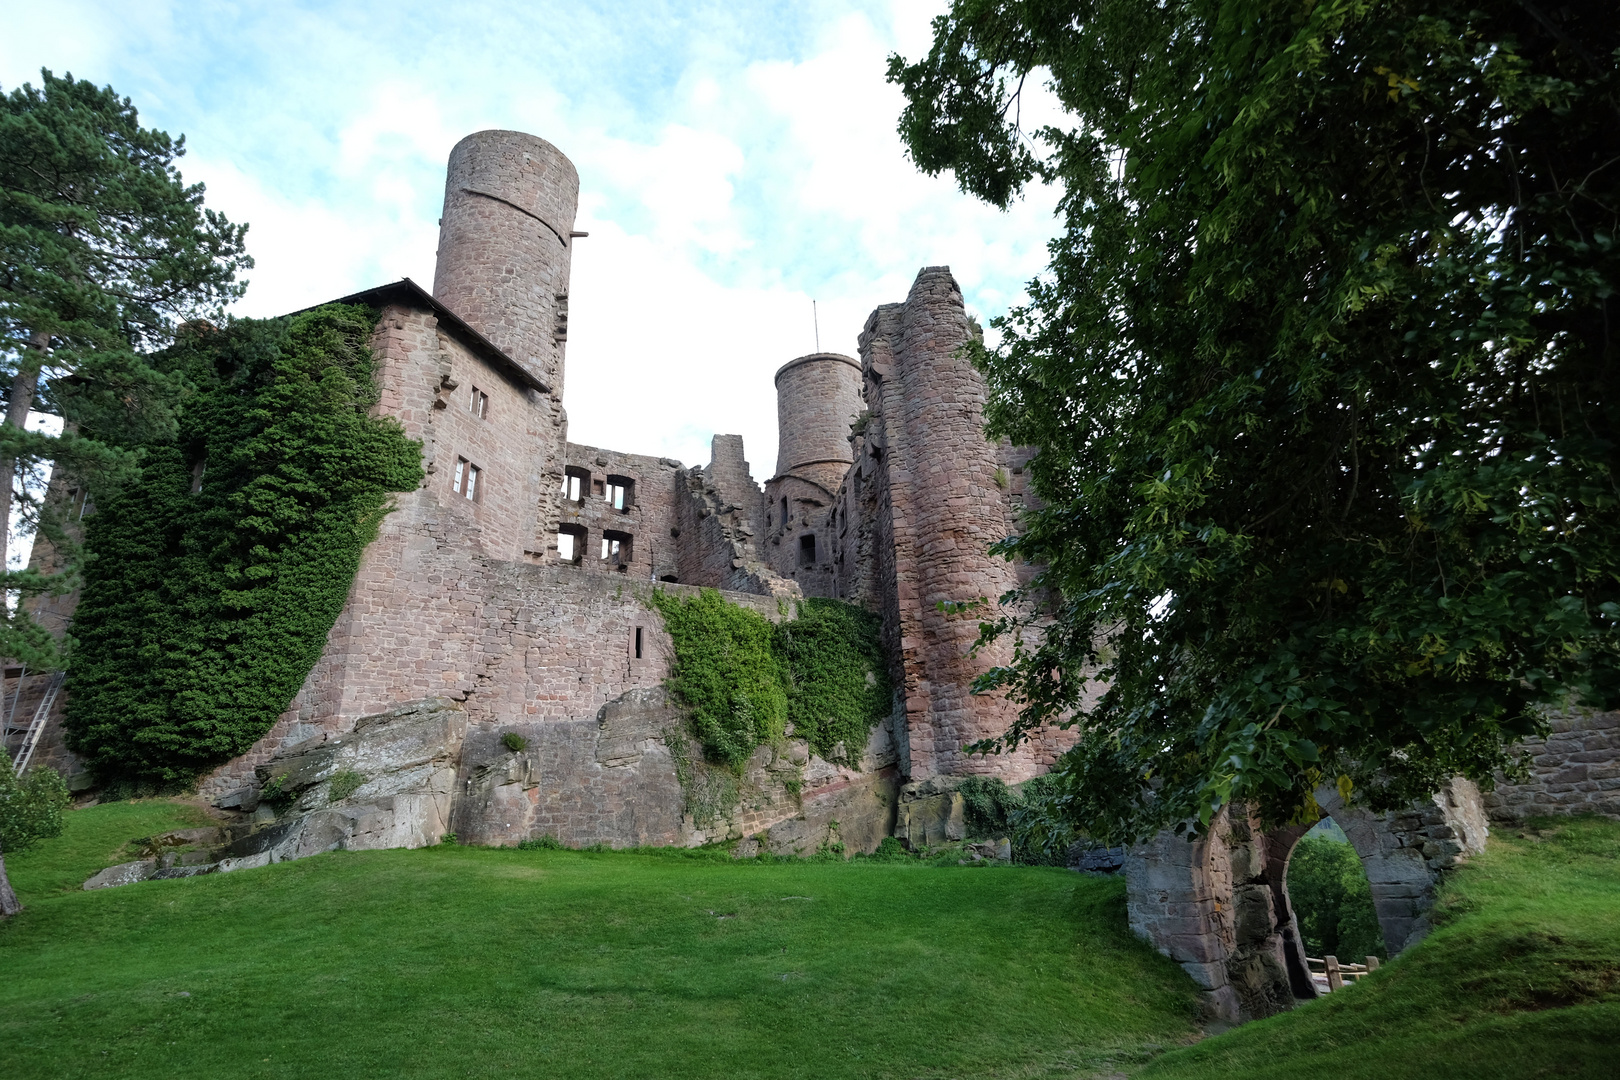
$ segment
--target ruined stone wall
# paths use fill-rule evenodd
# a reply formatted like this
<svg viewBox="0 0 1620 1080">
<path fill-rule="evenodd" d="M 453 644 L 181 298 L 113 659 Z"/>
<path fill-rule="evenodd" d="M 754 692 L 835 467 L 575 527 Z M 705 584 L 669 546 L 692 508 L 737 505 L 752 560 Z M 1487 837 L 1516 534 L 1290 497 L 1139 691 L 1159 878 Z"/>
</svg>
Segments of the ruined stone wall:
<svg viewBox="0 0 1620 1080">
<path fill-rule="evenodd" d="M 1620 819 L 1620 713 L 1584 710 L 1551 717 L 1549 737 L 1529 739 L 1521 747 L 1530 757 L 1530 777 L 1523 783 L 1510 783 L 1499 777 L 1494 790 L 1484 795 L 1484 806 L 1492 821 L 1517 824 L 1534 815 L 1593 813 Z"/>
<path fill-rule="evenodd" d="M 677 499 L 677 519 L 679 580 L 684 583 L 783 597 L 802 596 L 797 584 L 776 574 L 761 555 L 759 539 L 766 516 L 764 497 L 752 478 L 740 435 L 717 435 L 713 437 L 710 465 L 684 472 L 685 497 Z"/>
<path fill-rule="evenodd" d="M 903 665 L 911 775 L 914 780 L 936 775 L 992 774 L 1017 782 L 1044 770 L 1071 739 L 1056 731 L 1012 754 L 989 757 L 964 755 L 962 745 L 1004 732 L 1016 713 L 1002 696 L 970 694 L 974 677 L 1009 658 L 1009 647 L 998 644 L 970 657 L 982 612 L 941 613 L 939 602 L 993 601 L 1018 582 L 1015 569 L 986 550 L 1008 534 L 1008 495 L 998 482 L 1001 450 L 983 437 L 986 384 L 960 352 L 972 331 L 957 285 L 946 267 L 923 268 L 904 305 L 880 307 L 870 318 L 859 340 L 871 416 L 864 434 L 867 449 L 883 474 L 876 509 L 876 545 L 892 547 L 893 569 L 884 610 Z"/>
<path fill-rule="evenodd" d="M 570 528 L 583 549 L 577 550 L 577 564 L 583 571 L 616 573 L 634 581 L 679 580 L 677 499 L 685 496 L 682 466 L 672 459 L 632 454 L 567 443 L 565 474 L 579 479 L 579 500 L 563 495 L 558 529 Z M 549 540 L 546 561 L 558 561 L 558 537 L 554 535 Z M 604 552 L 603 539 L 619 539 L 619 558 Z M 611 499 L 616 484 L 626 490 L 625 499 Z"/>
<path fill-rule="evenodd" d="M 1253 815 L 1224 809 L 1203 835 L 1187 838 L 1168 831 L 1127 851 L 1122 862 L 1127 881 L 1127 909 L 1131 928 L 1188 972 L 1205 996 L 1205 1010 L 1213 1017 L 1232 1022 L 1263 1017 L 1291 1006 L 1294 999 L 1314 996 L 1286 886 L 1287 867 L 1294 848 L 1310 826 L 1295 826 L 1264 832 Z M 1343 803 L 1336 790 L 1325 786 L 1316 793 L 1319 804 L 1341 827 L 1364 864 L 1388 952 L 1392 956 L 1421 939 L 1429 930 L 1428 915 L 1444 875 L 1484 847 L 1487 829 L 1478 787 L 1458 777 L 1433 797 L 1403 811 L 1379 814 Z"/>
<path fill-rule="evenodd" d="M 766 483 L 767 527 L 763 555 L 775 573 L 796 582 L 805 595 L 824 597 L 838 596 L 835 568 L 836 550 L 832 522 L 837 487 L 848 465 L 836 465 L 840 475 L 824 477 L 830 466 L 823 465 L 802 470 L 810 476 L 796 472 L 774 478 Z M 808 478 L 821 473 L 826 483 Z"/>
</svg>

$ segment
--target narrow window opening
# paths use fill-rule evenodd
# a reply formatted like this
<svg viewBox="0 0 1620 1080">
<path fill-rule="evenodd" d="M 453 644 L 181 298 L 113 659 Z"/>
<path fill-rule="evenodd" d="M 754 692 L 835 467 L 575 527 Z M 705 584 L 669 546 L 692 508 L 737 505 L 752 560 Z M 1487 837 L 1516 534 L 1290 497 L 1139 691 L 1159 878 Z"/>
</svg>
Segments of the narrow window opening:
<svg viewBox="0 0 1620 1080">
<path fill-rule="evenodd" d="M 816 561 L 816 539 L 814 534 L 808 534 L 800 537 L 799 544 L 799 566 L 804 567 L 813 565 Z"/>
<path fill-rule="evenodd" d="M 452 486 L 454 491 L 470 501 L 476 501 L 479 495 L 479 481 L 482 469 L 464 458 L 458 457 L 456 462 Z"/>
<path fill-rule="evenodd" d="M 781 523 L 784 528 L 788 525 L 789 508 L 787 496 L 783 496 L 780 501 L 781 517 Z"/>
<path fill-rule="evenodd" d="M 470 412 L 477 418 L 481 419 L 486 418 L 488 407 L 488 395 L 475 386 L 471 388 L 468 406 Z"/>
<path fill-rule="evenodd" d="M 479 484 L 481 468 L 462 457 L 457 457 L 452 480 L 452 490 L 470 501 L 476 501 L 479 496 Z"/>
<path fill-rule="evenodd" d="M 597 479 L 592 481 L 592 492 L 594 496 L 600 497 L 604 496 L 604 480 Z"/>
<path fill-rule="evenodd" d="M 643 657 L 643 627 L 636 627 L 634 634 L 634 655 L 637 660 Z"/>
</svg>

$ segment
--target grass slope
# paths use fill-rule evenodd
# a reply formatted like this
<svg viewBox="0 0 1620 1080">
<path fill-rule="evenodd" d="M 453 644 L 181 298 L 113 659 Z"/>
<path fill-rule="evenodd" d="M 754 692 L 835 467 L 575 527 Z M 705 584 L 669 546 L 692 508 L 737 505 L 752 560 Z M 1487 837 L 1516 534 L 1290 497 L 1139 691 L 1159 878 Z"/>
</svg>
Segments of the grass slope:
<svg viewBox="0 0 1620 1080">
<path fill-rule="evenodd" d="M 1471 861 L 1448 883 L 1438 915 L 1441 925 L 1428 939 L 1361 983 L 1293 1011 L 1167 1054 L 1139 1073 L 1143 1080 L 1278 1080 L 1331 1076 L 1335 1080 L 1527 1078 L 1612 1078 L 1620 1075 L 1620 823 L 1579 819 L 1550 821 L 1522 830 L 1495 830 L 1487 852 Z"/>
<path fill-rule="evenodd" d="M 0 930 L 0 1071 L 7 1077 L 511 1077 L 1032 1077 L 1083 1074 L 1137 1064 L 1195 1034 L 1191 989 L 1175 966 L 1130 937 L 1124 926 L 1122 884 L 1043 868 L 934 868 L 913 864 L 736 863 L 680 853 L 642 854 L 440 848 L 417 851 L 339 853 L 253 871 L 69 895 L 24 891 L 27 912 Z M 86 815 L 125 812 L 109 806 L 73 814 L 78 837 Z"/>
</svg>

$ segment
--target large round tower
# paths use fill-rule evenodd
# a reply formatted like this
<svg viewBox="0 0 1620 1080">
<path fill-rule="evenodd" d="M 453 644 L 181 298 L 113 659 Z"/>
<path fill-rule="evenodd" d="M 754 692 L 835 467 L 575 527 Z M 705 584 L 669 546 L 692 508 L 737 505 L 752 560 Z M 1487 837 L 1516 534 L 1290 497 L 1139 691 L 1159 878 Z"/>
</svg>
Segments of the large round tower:
<svg viewBox="0 0 1620 1080">
<path fill-rule="evenodd" d="M 559 397 L 562 391 L 573 224 L 577 208 L 579 181 L 574 165 L 553 145 L 535 136 L 513 131 L 491 130 L 471 134 L 457 144 L 450 154 L 434 286 L 434 296 L 542 381 Z"/>
<path fill-rule="evenodd" d="M 862 410 L 860 365 L 855 359 L 835 353 L 815 353 L 793 360 L 778 370 L 775 377 L 778 401 L 779 447 L 776 476 L 792 473 L 834 489 L 854 459 L 849 437 L 851 425 Z"/>
</svg>

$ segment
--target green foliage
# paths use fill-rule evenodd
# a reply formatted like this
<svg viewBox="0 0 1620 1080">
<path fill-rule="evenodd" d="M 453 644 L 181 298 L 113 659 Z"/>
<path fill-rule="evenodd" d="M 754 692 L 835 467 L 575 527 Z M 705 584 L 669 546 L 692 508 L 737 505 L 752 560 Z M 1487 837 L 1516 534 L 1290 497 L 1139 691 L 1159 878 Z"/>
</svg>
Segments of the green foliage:
<svg viewBox="0 0 1620 1080">
<path fill-rule="evenodd" d="M 452 832 L 447 832 L 441 835 L 440 845 L 454 846 L 458 845 L 458 838 L 456 833 Z"/>
<path fill-rule="evenodd" d="M 1324 836 L 1308 835 L 1297 844 L 1289 862 L 1287 882 L 1290 901 L 1297 918 L 1306 953 L 1318 957 L 1331 954 L 1347 962 L 1360 963 L 1367 954 L 1388 957 L 1372 899 L 1369 881 L 1360 860 L 1350 843 Z"/>
<path fill-rule="evenodd" d="M 970 345 L 990 384 L 989 433 L 1040 449 L 1030 475 L 1043 504 L 998 551 L 1047 568 L 1021 596 L 1032 616 L 986 622 L 984 636 L 1013 638 L 1015 658 L 979 684 L 1007 691 L 1022 711 L 1004 746 L 1044 723 L 1078 724 L 1083 736 L 1061 763 L 1063 812 L 1102 839 L 1125 840 L 1246 800 L 1272 821 L 1314 819 L 1313 789 L 1335 781 L 1376 809 L 1406 803 L 1457 772 L 1486 782 L 1547 706 L 1620 704 L 1620 491 L 1613 468 L 1620 436 L 1620 300 L 1619 22 L 1609 4 L 1538 6 L 1510 0 L 1174 0 L 1069 0 L 1042 4 L 956 0 L 921 63 L 890 62 L 909 103 L 900 127 L 915 161 L 1001 206 L 1036 175 L 1063 188 L 1064 230 L 1028 304 L 1001 321 L 998 348 Z M 1047 79 L 1066 113 L 1032 136 L 1016 128 L 1024 78 Z"/>
<path fill-rule="evenodd" d="M 182 405 L 175 439 L 141 442 L 139 477 L 96 494 L 97 512 L 86 520 L 89 561 L 74 625 L 76 656 L 67 684 L 67 740 L 103 779 L 177 784 L 245 750 L 268 730 L 316 662 L 345 600 L 363 553 L 388 509 L 390 492 L 411 490 L 421 481 L 420 450 L 391 419 L 368 415 L 377 398 L 369 340 L 376 316 L 365 309 L 332 305 L 281 320 L 235 322 L 223 331 L 196 328 L 161 358 L 166 368 L 196 387 Z"/>
<path fill-rule="evenodd" d="M 758 745 L 780 742 L 788 721 L 819 755 L 831 758 L 841 743 L 847 756 L 860 756 L 872 727 L 892 708 L 892 690 L 881 648 L 878 618 L 852 605 L 821 599 L 800 601 L 798 618 L 775 625 L 754 610 L 727 602 L 715 589 L 684 600 L 656 589 L 649 602 L 661 615 L 674 643 L 675 661 L 670 686 L 690 715 L 693 729 L 708 759 L 738 770 Z"/>
<path fill-rule="evenodd" d="M 59 836 L 63 830 L 63 817 L 71 802 L 69 790 L 60 774 L 48 767 L 35 767 L 20 779 L 16 774 L 8 754 L 0 749 L 0 853 L 9 856 L 26 850 L 43 840 Z"/>
<path fill-rule="evenodd" d="M 367 780 L 366 775 L 351 769 L 342 769 L 332 776 L 329 782 L 329 802 L 336 803 L 345 800 L 355 793 Z"/>
<path fill-rule="evenodd" d="M 521 850 L 563 850 L 564 846 L 556 837 L 550 834 L 545 834 L 539 837 L 521 840 L 516 847 Z"/>
<path fill-rule="evenodd" d="M 849 760 L 859 760 L 874 724 L 886 717 L 893 707 L 893 690 L 882 648 L 880 617 L 857 606 L 830 599 L 812 598 L 798 602 L 798 618 L 777 624 L 774 647 L 787 676 L 788 716 L 798 737 L 805 738 L 819 755 L 831 758 L 841 742 Z"/>
<path fill-rule="evenodd" d="M 515 753 L 523 751 L 527 745 L 526 739 L 521 735 L 515 732 L 505 732 L 501 738 L 501 744 L 509 751 Z"/>
<path fill-rule="evenodd" d="M 681 600 L 660 589 L 653 592 L 650 604 L 660 613 L 674 643 L 675 659 L 670 687 L 688 711 L 694 731 L 709 759 L 739 769 L 758 745 L 782 740 L 789 706 L 781 667 L 773 648 L 776 628 L 758 612 L 727 602 L 717 590 L 705 589 L 697 596 Z"/>
<path fill-rule="evenodd" d="M 968 836 L 979 838 L 1007 837 L 1011 845 L 1013 862 L 1026 865 L 1066 865 L 1069 847 L 1083 836 L 1074 829 L 1057 798 L 1059 777 L 1048 774 L 1011 787 L 995 777 L 969 777 L 955 789 L 963 798 Z"/>
<path fill-rule="evenodd" d="M 181 380 L 151 363 L 150 350 L 168 342 L 178 322 L 199 318 L 221 319 L 224 306 L 244 292 L 235 274 L 254 265 L 243 249 L 246 229 L 203 207 L 203 185 L 185 185 L 173 162 L 185 153 L 184 140 L 141 127 L 136 109 L 112 90 L 42 71 L 39 88 L 26 84 L 0 97 L 0 377 L 9 387 L 7 416 L 0 432 L 0 521 L 16 496 L 25 529 L 38 524 L 68 563 L 68 571 L 55 577 L 27 571 L 4 573 L 6 587 L 27 596 L 70 588 L 76 551 L 26 487 L 15 489 L 9 479 L 45 461 L 78 478 L 112 478 L 131 467 L 132 456 L 118 447 L 138 438 L 172 436 Z M 53 643 L 24 612 L 8 614 L 0 626 L 0 651 L 40 669 L 62 662 Z M 68 426 L 59 437 L 23 430 L 29 407 L 63 416 Z"/>
<path fill-rule="evenodd" d="M 993 777 L 973 776 L 963 781 L 955 790 L 964 799 L 965 825 L 970 836 L 984 838 L 1007 835 L 1009 828 L 1009 813 L 1021 804 L 1021 800 L 1001 779 Z"/>
</svg>

